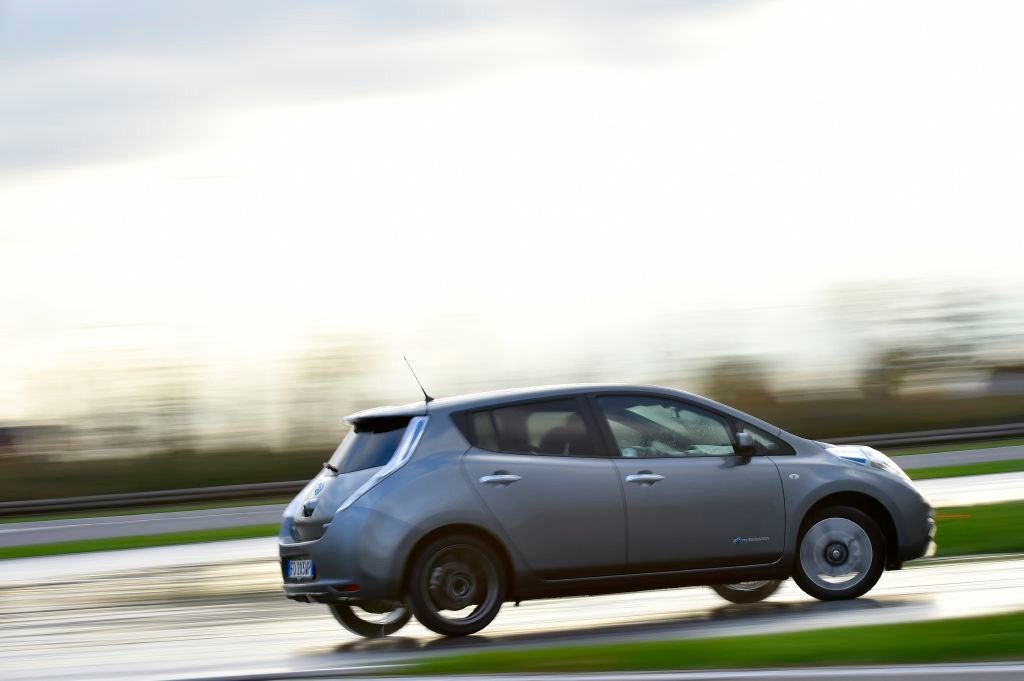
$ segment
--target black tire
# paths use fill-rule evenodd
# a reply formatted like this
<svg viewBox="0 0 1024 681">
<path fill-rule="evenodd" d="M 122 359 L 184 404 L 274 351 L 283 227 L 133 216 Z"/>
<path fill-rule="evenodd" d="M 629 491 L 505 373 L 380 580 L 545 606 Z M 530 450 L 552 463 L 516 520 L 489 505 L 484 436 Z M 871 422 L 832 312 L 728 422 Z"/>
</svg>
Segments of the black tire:
<svg viewBox="0 0 1024 681">
<path fill-rule="evenodd" d="M 369 613 L 356 606 L 345 603 L 329 604 L 329 609 L 337 621 L 350 632 L 366 638 L 379 638 L 388 636 L 398 631 L 410 621 L 412 613 L 408 606 L 400 605 L 389 613 Z M 375 619 L 365 619 L 359 614 L 364 612 L 369 616 L 378 615 Z"/>
<path fill-rule="evenodd" d="M 712 589 L 720 596 L 726 600 L 738 604 L 746 604 L 759 602 L 765 600 L 777 591 L 781 584 L 779 580 L 764 580 L 756 582 L 743 582 L 736 584 L 727 584 L 713 585 Z"/>
<path fill-rule="evenodd" d="M 885 567 L 886 549 L 884 537 L 876 522 L 867 514 L 855 508 L 838 506 L 817 511 L 805 518 L 798 543 L 793 577 L 798 586 L 806 593 L 820 600 L 827 601 L 853 599 L 865 594 L 876 584 Z"/>
<path fill-rule="evenodd" d="M 507 580 L 503 563 L 489 545 L 474 537 L 466 535 L 452 535 L 435 539 L 417 553 L 410 571 L 409 602 L 418 621 L 430 630 L 445 636 L 465 636 L 478 632 L 489 624 L 500 610 L 505 598 Z M 455 617 L 456 612 L 463 614 Z"/>
</svg>

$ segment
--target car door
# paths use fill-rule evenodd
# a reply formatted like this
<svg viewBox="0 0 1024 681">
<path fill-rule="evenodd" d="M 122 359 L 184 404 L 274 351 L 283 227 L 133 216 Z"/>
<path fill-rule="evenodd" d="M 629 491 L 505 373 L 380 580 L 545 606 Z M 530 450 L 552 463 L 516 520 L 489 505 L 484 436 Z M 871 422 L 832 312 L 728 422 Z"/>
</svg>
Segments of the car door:
<svg viewBox="0 0 1024 681">
<path fill-rule="evenodd" d="M 631 571 L 653 571 L 749 565 L 772 562 L 780 557 L 784 547 L 785 513 L 782 485 L 778 469 L 769 457 L 735 455 L 732 419 L 683 401 L 657 395 L 610 395 L 595 397 L 605 436 L 613 440 L 619 455 L 614 461 L 625 491 L 627 515 L 627 564 Z"/>
<path fill-rule="evenodd" d="M 626 548 L 625 512 L 622 492 L 615 463 L 595 445 L 593 420 L 583 413 L 581 400 L 574 398 L 540 401 L 477 411 L 466 416 L 473 446 L 462 459 L 469 481 L 506 535 L 537 575 L 543 578 L 567 578 L 619 573 L 624 569 Z"/>
</svg>

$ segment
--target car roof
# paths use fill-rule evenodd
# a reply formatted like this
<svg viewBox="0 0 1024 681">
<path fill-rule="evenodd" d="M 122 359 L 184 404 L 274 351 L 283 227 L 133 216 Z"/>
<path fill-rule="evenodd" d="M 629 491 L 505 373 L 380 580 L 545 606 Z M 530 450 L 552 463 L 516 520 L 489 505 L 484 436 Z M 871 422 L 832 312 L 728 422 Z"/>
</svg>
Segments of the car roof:
<svg viewBox="0 0 1024 681">
<path fill-rule="evenodd" d="M 405 417 L 441 413 L 452 413 L 538 399 L 552 399 L 565 396 L 618 393 L 644 393 L 677 398 L 740 418 L 766 430 L 776 433 L 780 432 L 780 428 L 728 406 L 698 395 L 672 388 L 648 385 L 601 383 L 580 383 L 516 388 L 437 398 L 428 403 L 422 401 L 395 406 L 384 406 L 357 412 L 346 417 L 346 421 L 353 424 L 368 419 Z"/>
</svg>

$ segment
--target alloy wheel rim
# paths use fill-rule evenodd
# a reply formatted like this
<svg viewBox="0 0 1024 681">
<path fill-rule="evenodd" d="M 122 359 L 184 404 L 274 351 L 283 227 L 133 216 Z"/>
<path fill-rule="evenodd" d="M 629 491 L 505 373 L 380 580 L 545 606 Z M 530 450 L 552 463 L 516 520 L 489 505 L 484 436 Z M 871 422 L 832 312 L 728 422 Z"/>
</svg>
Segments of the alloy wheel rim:
<svg viewBox="0 0 1024 681">
<path fill-rule="evenodd" d="M 485 616 L 498 599 L 498 576 L 496 568 L 486 556 L 473 546 L 457 545 L 440 550 L 430 561 L 425 572 L 423 586 L 430 606 L 438 616 L 452 624 L 471 624 Z"/>
<path fill-rule="evenodd" d="M 865 579 L 871 567 L 874 558 L 872 545 L 867 533 L 859 524 L 846 518 L 833 517 L 821 520 L 808 529 L 803 538 L 800 548 L 800 559 L 803 572 L 817 586 L 828 591 L 841 591 L 855 586 Z"/>
</svg>

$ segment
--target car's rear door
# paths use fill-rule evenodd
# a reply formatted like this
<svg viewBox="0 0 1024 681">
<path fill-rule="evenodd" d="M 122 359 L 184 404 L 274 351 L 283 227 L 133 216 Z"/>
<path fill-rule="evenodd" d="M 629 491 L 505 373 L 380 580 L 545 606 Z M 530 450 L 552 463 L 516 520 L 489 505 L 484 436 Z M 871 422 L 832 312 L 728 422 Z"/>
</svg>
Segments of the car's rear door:
<svg viewBox="0 0 1024 681">
<path fill-rule="evenodd" d="M 595 398 L 605 435 L 613 439 L 620 455 L 614 461 L 625 490 L 628 533 L 628 564 L 630 571 L 640 572 L 749 565 L 776 561 L 783 551 L 785 530 L 785 508 L 780 474 L 769 456 L 736 456 L 732 420 L 696 405 L 656 394 L 601 395 Z"/>
<path fill-rule="evenodd" d="M 538 576 L 553 579 L 620 573 L 625 565 L 626 538 L 623 496 L 615 464 L 603 453 L 594 436 L 595 423 L 578 398 L 572 397 L 497 407 L 463 415 L 474 445 L 462 460 L 469 481 L 506 535 Z"/>
</svg>

